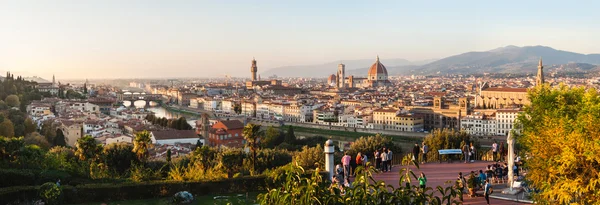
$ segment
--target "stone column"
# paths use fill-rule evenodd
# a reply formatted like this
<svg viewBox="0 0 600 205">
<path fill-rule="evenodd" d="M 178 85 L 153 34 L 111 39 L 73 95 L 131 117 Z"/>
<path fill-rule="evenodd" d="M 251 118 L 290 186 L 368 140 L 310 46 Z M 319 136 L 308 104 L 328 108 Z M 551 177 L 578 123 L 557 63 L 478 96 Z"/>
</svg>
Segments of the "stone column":
<svg viewBox="0 0 600 205">
<path fill-rule="evenodd" d="M 514 140 L 512 136 L 512 131 L 510 131 L 507 138 L 508 150 L 508 154 L 507 158 L 508 164 L 508 186 L 512 191 L 512 185 L 514 181 L 514 173 L 513 169 L 514 165 Z"/>
<path fill-rule="evenodd" d="M 332 179 L 334 175 L 335 164 L 334 163 L 334 154 L 335 150 L 333 142 L 331 139 L 330 139 L 325 142 L 324 150 L 325 156 L 325 169 L 328 173 L 329 171 L 329 180 L 333 180 Z"/>
</svg>

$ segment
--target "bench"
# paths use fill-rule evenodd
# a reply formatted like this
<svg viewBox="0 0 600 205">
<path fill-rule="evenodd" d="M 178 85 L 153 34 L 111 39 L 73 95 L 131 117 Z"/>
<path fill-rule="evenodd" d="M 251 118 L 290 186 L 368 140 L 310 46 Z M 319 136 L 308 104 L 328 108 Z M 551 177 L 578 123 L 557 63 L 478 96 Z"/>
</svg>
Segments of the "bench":
<svg viewBox="0 0 600 205">
<path fill-rule="evenodd" d="M 456 154 L 461 155 L 463 154 L 461 149 L 441 149 L 443 150 L 438 150 L 438 157 L 440 161 L 440 163 L 442 162 L 442 158 L 441 155 L 452 155 Z M 452 161 L 449 157 L 448 162 L 450 163 Z"/>
</svg>

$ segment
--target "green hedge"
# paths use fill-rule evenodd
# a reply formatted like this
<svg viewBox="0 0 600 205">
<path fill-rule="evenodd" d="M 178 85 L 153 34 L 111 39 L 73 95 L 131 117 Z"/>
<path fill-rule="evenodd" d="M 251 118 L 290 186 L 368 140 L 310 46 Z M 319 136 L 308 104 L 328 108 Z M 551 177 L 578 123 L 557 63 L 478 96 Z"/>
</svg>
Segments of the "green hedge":
<svg viewBox="0 0 600 205">
<path fill-rule="evenodd" d="M 252 192 L 265 190 L 265 176 L 258 176 L 256 177 L 243 177 L 218 181 L 200 182 L 187 182 L 159 181 L 139 183 L 134 182 L 114 184 L 90 184 L 75 186 L 62 186 L 64 195 L 63 198 L 65 203 L 69 204 L 73 204 L 95 202 L 103 202 L 125 200 L 130 200 L 156 198 L 169 197 L 180 191 L 188 191 L 196 196 L 211 194 Z M 0 189 L 0 204 L 17 204 L 22 201 L 36 199 L 39 187 L 29 186 L 22 186 L 20 187 L 10 187 Z"/>
<path fill-rule="evenodd" d="M 0 169 L 0 187 L 20 186 L 25 185 L 35 185 L 36 179 L 36 173 L 34 170 L 18 169 Z"/>
<path fill-rule="evenodd" d="M 68 173 L 64 171 L 54 170 L 46 170 L 24 169 L 0 169 L 0 187 L 22 186 L 29 185 L 40 185 L 47 182 L 55 182 L 59 179 L 61 180 L 61 184 L 67 184 L 71 182 L 72 176 Z"/>
</svg>

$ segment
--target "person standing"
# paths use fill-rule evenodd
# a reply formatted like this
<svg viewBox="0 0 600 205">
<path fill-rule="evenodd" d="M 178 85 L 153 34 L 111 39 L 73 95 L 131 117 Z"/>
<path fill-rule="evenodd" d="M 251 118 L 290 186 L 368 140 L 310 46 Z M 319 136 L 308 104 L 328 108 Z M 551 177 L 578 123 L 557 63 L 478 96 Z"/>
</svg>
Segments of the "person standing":
<svg viewBox="0 0 600 205">
<path fill-rule="evenodd" d="M 484 189 L 484 196 L 487 203 L 487 205 L 488 205 L 490 204 L 489 200 L 489 196 L 491 193 L 490 194 L 491 189 L 491 185 L 489 184 L 489 180 L 486 179 Z"/>
<path fill-rule="evenodd" d="M 388 170 L 391 171 L 392 166 L 392 162 L 393 152 L 389 149 L 387 149 L 388 167 L 389 166 Z"/>
<path fill-rule="evenodd" d="M 419 187 L 420 187 L 423 192 L 426 187 L 427 178 L 426 177 L 422 171 L 419 178 L 418 177 L 419 183 Z"/>
<path fill-rule="evenodd" d="M 493 161 L 496 161 L 497 155 L 498 145 L 495 139 L 493 145 L 492 143 L 492 147 L 493 157 L 492 155 Z"/>
<path fill-rule="evenodd" d="M 387 155 L 386 150 L 387 149 L 383 148 L 381 154 L 381 159 L 382 163 L 381 170 L 383 172 L 387 172 Z"/>
<path fill-rule="evenodd" d="M 463 140 L 463 145 L 462 150 L 465 161 L 464 163 L 470 162 L 469 161 L 469 156 L 470 154 L 468 144 L 464 141 Z"/>
<path fill-rule="evenodd" d="M 419 159 L 420 148 L 418 144 L 416 142 L 415 145 L 413 148 L 412 155 L 413 153 L 413 161 L 414 159 L 415 163 L 418 163 L 419 161 L 418 157 Z"/>
<path fill-rule="evenodd" d="M 374 154 L 375 162 L 375 167 L 378 171 L 380 169 L 380 165 L 381 161 L 380 154 L 379 150 L 377 149 Z"/>
<path fill-rule="evenodd" d="M 502 162 L 504 161 L 504 154 L 505 150 L 504 146 L 504 142 L 501 142 L 499 148 L 499 154 L 500 158 L 499 161 Z"/>
<path fill-rule="evenodd" d="M 470 158 L 473 163 L 476 159 L 477 160 L 476 150 L 472 142 L 470 144 L 470 150 L 471 156 Z"/>
<path fill-rule="evenodd" d="M 342 161 L 344 176 L 345 179 L 349 179 L 348 178 L 350 174 L 350 163 L 351 159 L 350 154 L 349 156 L 347 152 L 346 151 L 344 156 L 343 156 L 341 161 Z"/>
<path fill-rule="evenodd" d="M 355 160 L 356 160 L 357 167 L 358 166 L 363 166 L 363 160 L 362 162 L 363 158 L 361 153 L 360 151 L 357 155 Z"/>
<path fill-rule="evenodd" d="M 422 147 L 423 155 L 421 164 L 423 164 L 427 162 L 427 160 L 428 146 L 424 143 L 426 142 L 423 142 Z"/>
<path fill-rule="evenodd" d="M 367 154 L 363 154 L 362 156 L 362 160 L 363 166 L 365 166 L 366 168 L 368 161 L 368 159 Z"/>
<path fill-rule="evenodd" d="M 459 198 L 462 202 L 463 200 L 463 195 L 465 190 L 466 182 L 465 178 L 463 177 L 462 172 L 459 172 L 459 175 L 457 181 L 458 184 L 457 187 L 459 191 Z"/>
</svg>

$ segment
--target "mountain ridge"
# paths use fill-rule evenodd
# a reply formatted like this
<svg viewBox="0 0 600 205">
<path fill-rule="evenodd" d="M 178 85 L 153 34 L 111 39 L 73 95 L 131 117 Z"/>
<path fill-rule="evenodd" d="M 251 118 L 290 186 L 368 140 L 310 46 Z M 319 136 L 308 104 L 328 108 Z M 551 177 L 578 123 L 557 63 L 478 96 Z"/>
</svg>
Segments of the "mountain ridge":
<svg viewBox="0 0 600 205">
<path fill-rule="evenodd" d="M 567 51 L 555 49 L 551 47 L 539 45 L 533 46 L 524 46 L 522 47 L 511 45 L 506 46 L 484 51 L 472 51 L 450 56 L 440 59 L 435 60 L 411 61 L 401 58 L 381 59 L 381 62 L 386 66 L 389 75 L 406 75 L 465 74 L 488 73 L 529 73 L 536 72 L 539 59 L 542 58 L 544 66 L 548 68 L 561 68 L 556 71 L 569 72 L 586 72 L 600 70 L 593 67 L 600 65 L 600 54 L 583 54 Z M 336 61 L 322 64 L 278 67 L 270 69 L 260 74 L 266 76 L 274 75 L 288 77 L 326 77 L 337 72 L 337 64 L 342 63 L 346 64 L 346 71 L 347 75 L 366 76 L 369 68 L 375 61 L 371 59 L 362 59 L 358 60 L 352 60 Z"/>
</svg>

